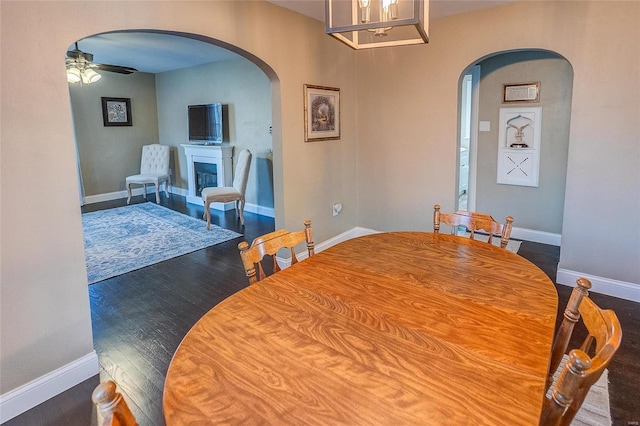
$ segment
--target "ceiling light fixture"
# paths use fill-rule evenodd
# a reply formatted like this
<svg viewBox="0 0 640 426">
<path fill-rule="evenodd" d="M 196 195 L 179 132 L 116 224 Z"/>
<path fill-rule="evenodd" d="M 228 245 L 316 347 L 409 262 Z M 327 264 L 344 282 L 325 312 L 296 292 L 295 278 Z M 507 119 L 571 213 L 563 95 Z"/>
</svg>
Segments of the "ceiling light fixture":
<svg viewBox="0 0 640 426">
<path fill-rule="evenodd" d="M 67 52 L 68 56 L 66 60 L 67 77 L 67 81 L 74 84 L 80 82 L 80 83 L 89 84 L 97 82 L 102 76 L 94 70 L 93 55 L 88 53 L 82 52 L 79 50 L 76 42 L 76 49 L 72 51 Z"/>
<path fill-rule="evenodd" d="M 76 64 L 67 64 L 67 81 L 70 83 L 76 83 L 80 82 L 85 84 L 89 84 L 97 82 L 101 77 L 101 75 L 92 69 Z"/>
<path fill-rule="evenodd" d="M 428 43 L 428 18 L 429 0 L 325 0 L 326 33 L 336 38 L 354 49 L 360 49 Z"/>
</svg>

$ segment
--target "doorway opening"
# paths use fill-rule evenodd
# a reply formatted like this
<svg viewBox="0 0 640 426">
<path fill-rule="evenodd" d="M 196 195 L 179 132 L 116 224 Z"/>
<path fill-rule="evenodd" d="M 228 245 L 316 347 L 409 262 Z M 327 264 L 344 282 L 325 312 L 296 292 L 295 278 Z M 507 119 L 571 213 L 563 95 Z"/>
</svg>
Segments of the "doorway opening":
<svg viewBox="0 0 640 426">
<path fill-rule="evenodd" d="M 460 92 L 460 117 L 459 142 L 458 151 L 459 155 L 458 160 L 458 189 L 456 210 L 475 210 L 475 168 L 477 135 L 478 93 L 480 70 L 480 66 L 476 65 L 469 70 L 461 79 Z"/>
<path fill-rule="evenodd" d="M 560 246 L 561 240 L 567 168 L 573 80 L 573 68 L 566 58 L 554 52 L 537 49 L 527 49 L 507 52 L 498 52 L 475 61 L 461 73 L 459 82 L 459 123 L 457 184 L 455 188 L 457 208 L 484 212 L 498 218 L 510 216 L 515 218 L 512 238 Z M 503 144 L 499 141 L 506 140 L 508 128 L 501 128 L 501 118 L 514 113 L 525 113 L 533 108 L 540 111 L 538 138 L 539 171 L 537 182 L 506 182 L 498 172 L 505 169 L 497 166 L 505 162 Z M 504 86 L 532 83 L 539 88 L 539 98 L 532 100 L 525 99 L 513 101 L 504 98 Z"/>
</svg>

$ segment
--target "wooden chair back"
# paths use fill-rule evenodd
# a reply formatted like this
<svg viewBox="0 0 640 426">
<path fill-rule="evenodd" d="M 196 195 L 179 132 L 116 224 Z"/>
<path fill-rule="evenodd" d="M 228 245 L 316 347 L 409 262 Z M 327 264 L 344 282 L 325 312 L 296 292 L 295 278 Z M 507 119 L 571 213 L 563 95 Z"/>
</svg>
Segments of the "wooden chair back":
<svg viewBox="0 0 640 426">
<path fill-rule="evenodd" d="M 598 380 L 620 346 L 622 334 L 620 324 L 617 317 L 613 311 L 600 309 L 588 296 L 588 291 L 591 287 L 591 283 L 585 277 L 577 280 L 578 285 L 573 291 L 564 314 L 563 322 L 558 330 L 552 351 L 549 374 L 548 383 L 553 383 L 553 376 L 561 362 L 575 325 L 581 318 L 588 334 L 579 349 L 572 350 L 555 383 L 551 385 L 551 396 L 547 399 L 541 418 L 540 425 L 569 425 L 580 408 L 591 386 Z"/>
<path fill-rule="evenodd" d="M 273 263 L 273 274 L 281 270 L 276 259 L 276 255 L 282 248 L 290 249 L 291 255 L 291 265 L 298 262 L 295 251 L 295 247 L 305 241 L 309 256 L 314 255 L 314 243 L 310 219 L 304 222 L 305 229 L 300 231 L 292 232 L 285 230 L 278 230 L 254 239 L 250 248 L 246 241 L 241 242 L 238 246 L 247 277 L 251 285 L 252 284 L 266 277 L 262 262 L 265 256 L 269 255 L 272 259 Z"/>
<path fill-rule="evenodd" d="M 492 243 L 493 236 L 500 238 L 500 246 L 506 249 L 511 233 L 514 219 L 510 216 L 507 216 L 504 224 L 500 224 L 491 216 L 487 214 L 463 210 L 460 210 L 454 213 L 440 213 L 440 205 L 434 205 L 434 216 L 433 225 L 434 233 L 439 233 L 441 223 L 451 226 L 451 234 L 455 236 L 459 226 L 463 226 L 469 231 L 471 239 L 475 239 L 475 231 L 485 231 L 488 235 L 488 243 Z"/>
<path fill-rule="evenodd" d="M 138 424 L 135 418 L 131 412 L 126 402 L 120 393 L 116 392 L 116 384 L 112 381 L 106 381 L 98 385 L 93 392 L 92 399 L 97 408 L 99 426 L 137 426 Z"/>
</svg>

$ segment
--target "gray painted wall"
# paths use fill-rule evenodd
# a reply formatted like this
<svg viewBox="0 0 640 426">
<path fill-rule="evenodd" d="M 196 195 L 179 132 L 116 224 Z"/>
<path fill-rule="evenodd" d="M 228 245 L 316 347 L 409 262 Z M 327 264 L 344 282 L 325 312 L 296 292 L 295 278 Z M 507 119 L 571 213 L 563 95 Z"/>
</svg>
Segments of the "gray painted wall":
<svg viewBox="0 0 640 426">
<path fill-rule="evenodd" d="M 128 75 L 106 72 L 102 72 L 102 77 L 97 83 L 89 85 L 69 84 L 71 103 L 85 196 L 104 194 L 124 190 L 126 177 L 138 173 L 140 169 L 141 147 L 147 144 L 158 143 L 158 130 L 154 74 L 136 73 Z M 112 127 L 104 127 L 103 122 L 101 97 L 130 98 L 132 111 L 132 126 Z"/>
<path fill-rule="evenodd" d="M 491 122 L 491 132 L 478 132 L 478 153 L 476 199 L 476 210 L 489 213 L 501 223 L 508 214 L 514 217 L 516 227 L 561 234 L 567 166 L 573 73 L 571 66 L 566 60 L 553 53 L 541 51 L 524 51 L 497 55 L 481 62 L 479 120 Z M 499 125 L 499 109 L 512 107 L 542 107 L 542 124 L 539 181 L 539 187 L 531 187 L 500 184 L 496 183 Z M 540 81 L 540 103 L 502 103 L 503 84 Z"/>
<path fill-rule="evenodd" d="M 428 45 L 357 52 L 358 176 L 358 226 L 385 231 L 403 229 L 431 230 L 429 219 L 434 203 L 451 210 L 455 204 L 458 145 L 458 99 L 460 74 L 469 67 L 495 54 L 533 48 L 555 52 L 568 60 L 573 70 L 569 139 L 559 271 L 563 274 L 560 283 L 573 284 L 576 277 L 585 275 L 640 284 L 640 220 L 638 194 L 640 147 L 636 130 L 640 109 L 636 97 L 639 92 L 640 28 L 637 24 L 640 8 L 639 2 L 557 2 L 516 2 L 490 9 L 432 20 L 430 27 L 433 37 Z M 622 226 L 601 226 L 602 218 L 611 214 L 612 208 L 621 219 Z M 602 291 L 605 285 L 622 289 L 627 287 L 602 280 L 603 287 L 594 284 L 594 292 Z M 527 16 L 526 30 L 522 25 L 514 16 Z M 516 217 L 516 226 L 534 226 Z M 639 294 L 637 285 L 629 285 L 629 293 Z M 549 96 L 548 84 L 543 83 L 542 96 Z M 607 29 L 597 33 L 587 30 L 592 27 Z M 542 128 L 551 120 L 543 118 Z"/>
<path fill-rule="evenodd" d="M 157 74 L 156 81 L 160 143 L 174 147 L 173 152 L 172 166 L 174 170 L 173 185 L 184 189 L 188 189 L 186 156 L 181 144 L 188 143 L 188 128 L 187 113 L 188 105 L 195 104 L 221 103 L 228 105 L 228 114 L 225 118 L 229 126 L 229 141 L 234 147 L 234 169 L 238 153 L 243 149 L 249 149 L 253 155 L 246 195 L 247 203 L 273 208 L 272 138 L 269 129 L 272 124 L 271 111 L 271 86 L 268 78 L 256 65 L 241 57 L 238 58 L 175 71 Z"/>
<path fill-rule="evenodd" d="M 125 190 L 125 177 L 139 173 L 141 147 L 146 144 L 157 143 L 171 146 L 172 185 L 187 190 L 187 169 L 184 151 L 180 144 L 187 143 L 187 105 L 220 102 L 228 105 L 229 140 L 234 147 L 234 168 L 236 155 L 243 148 L 251 149 L 253 156 L 247 191 L 247 202 L 273 209 L 273 179 L 272 142 L 269 128 L 272 124 L 271 113 L 271 89 L 269 80 L 259 68 L 244 58 L 235 59 L 156 75 L 144 73 L 126 75 L 104 72 L 99 84 L 69 86 L 85 196 L 105 194 Z M 104 127 L 102 119 L 101 96 L 131 98 L 133 123 L 132 127 Z"/>
</svg>

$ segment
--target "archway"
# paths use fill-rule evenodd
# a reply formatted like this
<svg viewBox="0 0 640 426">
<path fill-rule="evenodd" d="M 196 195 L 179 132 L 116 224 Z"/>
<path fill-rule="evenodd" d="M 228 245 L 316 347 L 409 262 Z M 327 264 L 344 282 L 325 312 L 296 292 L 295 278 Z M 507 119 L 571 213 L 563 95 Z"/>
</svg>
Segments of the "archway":
<svg viewBox="0 0 640 426">
<path fill-rule="evenodd" d="M 92 317 L 94 347 L 99 358 L 102 380 L 119 378 L 118 385 L 127 396 L 136 401 L 140 394 L 151 395 L 150 401 L 160 401 L 164 371 L 180 339 L 201 315 L 234 291 L 241 289 L 244 282 L 244 270 L 237 266 L 239 261 L 234 241 L 211 261 L 210 253 L 193 254 L 204 259 L 199 267 L 207 272 L 195 273 L 197 260 L 189 259 L 147 269 L 135 277 L 105 281 L 104 291 L 99 289 L 100 283 L 90 286 L 89 293 Z M 278 79 L 273 72 L 264 72 L 266 65 L 262 64 L 257 71 L 266 75 L 267 86 L 260 96 L 269 98 L 270 119 L 268 123 L 262 122 L 260 127 L 272 142 L 275 174 L 280 173 L 281 163 L 280 99 Z M 158 106 L 158 120 L 172 120 L 167 115 L 186 113 L 186 93 L 195 93 L 192 87 L 180 86 L 182 92 L 178 94 L 169 93 L 167 88 L 174 87 L 182 81 L 197 81 L 206 77 L 185 71 L 156 86 L 158 102 L 170 105 Z M 184 155 L 178 142 L 171 141 L 175 134 L 160 123 L 158 133 L 160 141 L 169 140 L 174 155 Z M 162 418 L 161 406 L 152 403 L 142 408 L 143 416 L 150 416 L 152 424 Z M 255 72 L 242 64 L 231 71 L 245 86 L 249 84 L 241 72 Z M 244 237 L 250 242 L 257 230 L 246 227 Z M 204 75 L 216 71 L 206 67 L 200 70 Z M 180 171 L 180 162 L 174 158 L 172 164 Z M 254 93 L 248 96 L 254 103 L 259 96 Z M 142 118 L 134 109 L 134 122 Z M 256 69 L 256 59 L 252 57 L 250 61 Z M 242 274 L 242 281 L 237 278 L 238 272 Z M 134 92 L 129 93 L 135 103 Z M 273 125 L 273 136 L 269 130 Z M 81 89 L 91 89 L 90 85 Z M 107 160 L 103 154 L 101 161 Z M 274 191 L 273 196 L 281 196 Z M 225 271 L 232 271 L 228 276 Z"/>
<path fill-rule="evenodd" d="M 272 68 L 256 57 L 235 47 L 210 38 L 192 34 L 153 30 L 104 32 L 82 39 L 80 47 L 95 45 L 100 38 L 123 44 L 122 51 L 146 52 L 139 44 L 145 41 L 151 44 L 147 49 L 152 56 L 155 48 L 161 43 L 179 46 L 187 42 L 191 45 L 216 46 L 217 51 L 227 52 L 222 61 L 154 74 L 142 72 L 126 75 L 104 72 L 101 81 L 91 85 L 70 85 L 71 99 L 80 164 L 82 168 L 88 203 L 123 197 L 123 177 L 136 173 L 142 144 L 157 143 L 172 146 L 172 192 L 185 196 L 187 182 L 185 157 L 181 144 L 188 143 L 186 116 L 187 105 L 220 102 L 229 104 L 229 142 L 237 151 L 246 148 L 254 152 L 254 166 L 251 171 L 247 197 L 247 211 L 275 217 L 275 198 L 281 194 L 273 189 L 273 179 L 281 175 L 280 95 L 278 78 Z M 134 127 L 116 129 L 103 127 L 101 122 L 95 119 L 96 106 L 107 92 L 111 96 L 132 98 Z M 132 40 L 130 47 L 125 46 L 128 40 Z M 101 62 L 98 55 L 95 62 Z"/>
<path fill-rule="evenodd" d="M 482 58 L 465 69 L 460 78 L 461 84 L 474 66 L 479 66 L 476 97 L 470 104 L 472 108 L 470 116 L 476 116 L 477 120 L 472 127 L 469 155 L 470 193 L 475 199 L 474 209 L 502 218 L 510 215 L 515 218 L 513 237 L 547 244 L 560 245 L 562 229 L 562 223 L 571 113 L 571 99 L 573 80 L 573 70 L 570 63 L 563 57 L 553 52 L 531 49 L 496 53 Z M 498 174 L 500 129 L 500 114 L 519 110 L 526 111 L 531 108 L 541 108 L 540 145 L 536 147 L 539 154 L 538 182 L 527 186 L 499 183 Z M 539 83 L 539 99 L 534 101 L 504 102 L 504 85 L 528 83 Z M 459 103 L 463 98 L 462 88 L 459 95 Z M 460 126 L 465 115 L 460 114 Z M 459 140 L 464 135 L 459 131 Z"/>
</svg>

